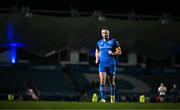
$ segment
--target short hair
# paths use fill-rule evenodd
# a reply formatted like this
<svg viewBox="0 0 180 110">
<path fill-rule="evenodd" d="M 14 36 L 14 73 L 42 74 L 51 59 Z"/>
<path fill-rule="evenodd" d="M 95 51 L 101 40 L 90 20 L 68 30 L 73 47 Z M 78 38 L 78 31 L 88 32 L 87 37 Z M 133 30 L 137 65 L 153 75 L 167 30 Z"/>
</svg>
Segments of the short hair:
<svg viewBox="0 0 180 110">
<path fill-rule="evenodd" d="M 100 29 L 103 30 L 109 30 L 108 27 L 104 26 Z"/>
</svg>

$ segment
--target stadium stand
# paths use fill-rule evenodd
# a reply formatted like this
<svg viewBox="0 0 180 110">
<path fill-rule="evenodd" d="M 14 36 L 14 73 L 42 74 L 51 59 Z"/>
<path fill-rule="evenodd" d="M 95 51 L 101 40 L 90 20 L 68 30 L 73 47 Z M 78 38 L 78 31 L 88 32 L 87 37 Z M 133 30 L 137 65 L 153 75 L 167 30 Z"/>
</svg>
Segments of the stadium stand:
<svg viewBox="0 0 180 110">
<path fill-rule="evenodd" d="M 16 67 L 10 66 L 12 67 L 0 67 L 0 75 L 1 79 L 0 82 L 0 86 L 1 88 L 5 87 L 10 90 L 6 92 L 12 92 L 11 89 L 13 90 L 17 90 L 18 92 L 22 92 L 27 90 L 28 88 L 28 82 L 34 82 L 36 85 L 41 95 L 45 95 L 52 94 L 50 95 L 57 94 L 62 94 L 66 95 L 67 94 L 71 94 L 75 93 L 71 86 L 68 82 L 68 80 L 64 73 L 63 72 L 61 67 L 56 67 L 48 66 L 44 67 L 38 66 L 34 66 L 23 68 L 22 68 L 15 66 Z M 17 89 L 12 89 L 15 88 Z M 2 90 L 1 92 L 3 92 Z"/>
</svg>

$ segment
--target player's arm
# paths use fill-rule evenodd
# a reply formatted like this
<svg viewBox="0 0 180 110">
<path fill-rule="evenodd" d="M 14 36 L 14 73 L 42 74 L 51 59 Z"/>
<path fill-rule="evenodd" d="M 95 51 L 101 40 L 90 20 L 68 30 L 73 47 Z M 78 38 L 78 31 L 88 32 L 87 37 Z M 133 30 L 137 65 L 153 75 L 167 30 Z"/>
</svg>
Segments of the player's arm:
<svg viewBox="0 0 180 110">
<path fill-rule="evenodd" d="M 95 55 L 96 58 L 95 63 L 98 64 L 99 62 L 99 50 L 100 49 L 96 48 Z"/>
<path fill-rule="evenodd" d="M 97 43 L 96 47 L 95 56 L 96 60 L 95 58 L 95 63 L 98 64 L 99 62 L 99 47 Z"/>
<path fill-rule="evenodd" d="M 118 42 L 119 41 L 115 41 L 114 46 L 115 48 L 115 52 L 109 51 L 109 54 L 115 56 L 121 55 L 122 53 L 121 47 L 120 46 Z"/>
<path fill-rule="evenodd" d="M 165 86 L 164 91 L 167 92 L 167 88 Z"/>
<path fill-rule="evenodd" d="M 161 90 L 160 86 L 158 89 L 158 92 L 162 91 Z"/>
<path fill-rule="evenodd" d="M 121 48 L 119 47 L 118 46 L 115 50 L 115 52 L 112 52 L 112 56 L 113 55 L 117 56 L 122 54 Z"/>
</svg>

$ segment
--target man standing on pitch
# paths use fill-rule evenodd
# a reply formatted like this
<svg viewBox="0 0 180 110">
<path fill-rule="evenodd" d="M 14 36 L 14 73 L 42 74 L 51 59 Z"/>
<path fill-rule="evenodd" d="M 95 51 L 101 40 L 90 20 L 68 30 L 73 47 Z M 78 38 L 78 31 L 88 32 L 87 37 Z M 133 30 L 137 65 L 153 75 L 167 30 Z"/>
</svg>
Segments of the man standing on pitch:
<svg viewBox="0 0 180 110">
<path fill-rule="evenodd" d="M 117 40 L 111 37 L 110 38 L 110 33 L 108 28 L 106 27 L 104 27 L 101 29 L 102 39 L 97 42 L 95 56 L 96 56 L 96 60 L 95 63 L 98 64 L 99 64 L 99 71 L 100 85 L 99 90 L 101 95 L 101 99 L 100 102 L 106 102 L 105 97 L 105 92 L 106 76 L 109 75 L 110 89 L 111 94 L 111 98 L 110 102 L 113 103 L 115 103 L 115 83 L 116 61 L 116 57 L 119 55 L 121 55 L 121 49 L 119 44 Z"/>
</svg>

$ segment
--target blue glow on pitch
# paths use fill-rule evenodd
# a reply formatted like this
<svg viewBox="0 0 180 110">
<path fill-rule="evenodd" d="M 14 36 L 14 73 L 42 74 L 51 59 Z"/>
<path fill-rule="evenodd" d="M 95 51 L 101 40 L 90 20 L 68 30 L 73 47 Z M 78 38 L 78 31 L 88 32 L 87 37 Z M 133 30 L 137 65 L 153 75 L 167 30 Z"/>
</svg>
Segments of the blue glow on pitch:
<svg viewBox="0 0 180 110">
<path fill-rule="evenodd" d="M 11 63 L 14 63 L 12 64 L 16 63 L 16 47 L 12 47 L 11 50 L 11 56 L 10 60 L 11 58 Z"/>
</svg>

